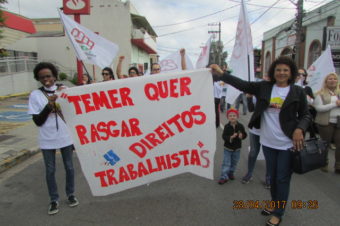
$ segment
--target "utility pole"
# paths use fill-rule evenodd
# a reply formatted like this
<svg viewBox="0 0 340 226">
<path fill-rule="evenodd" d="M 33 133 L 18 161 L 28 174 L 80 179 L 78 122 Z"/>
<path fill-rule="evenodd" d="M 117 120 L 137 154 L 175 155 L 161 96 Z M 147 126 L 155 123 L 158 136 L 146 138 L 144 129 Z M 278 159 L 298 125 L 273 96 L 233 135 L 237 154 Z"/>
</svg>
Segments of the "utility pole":
<svg viewBox="0 0 340 226">
<path fill-rule="evenodd" d="M 212 63 L 215 63 L 221 66 L 222 64 L 222 51 L 221 34 L 221 24 L 220 22 L 218 23 L 209 23 L 208 26 L 217 26 L 219 27 L 218 30 L 209 30 L 208 32 L 209 34 L 212 33 L 214 34 L 214 38 L 215 37 L 215 33 L 218 33 L 219 35 L 219 37 L 217 42 L 215 46 L 216 47 L 216 51 L 214 51 L 214 62 Z"/>
<path fill-rule="evenodd" d="M 298 67 L 299 67 L 303 66 L 303 62 L 300 62 L 301 49 L 302 35 L 303 34 L 302 31 L 303 13 L 303 0 L 298 0 L 296 4 L 295 4 L 297 8 L 296 21 L 295 32 L 296 30 L 295 51 L 295 61 Z"/>
</svg>

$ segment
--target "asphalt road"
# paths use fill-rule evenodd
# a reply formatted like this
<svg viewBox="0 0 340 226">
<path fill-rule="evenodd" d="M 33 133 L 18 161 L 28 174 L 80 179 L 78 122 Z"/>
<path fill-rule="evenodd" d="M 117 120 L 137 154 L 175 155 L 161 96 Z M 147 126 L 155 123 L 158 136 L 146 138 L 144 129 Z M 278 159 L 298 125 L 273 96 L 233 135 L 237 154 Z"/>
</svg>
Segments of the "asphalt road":
<svg viewBox="0 0 340 226">
<path fill-rule="evenodd" d="M 190 174 L 184 174 L 128 190 L 115 194 L 102 197 L 93 197 L 81 171 L 78 159 L 74 156 L 76 172 L 76 194 L 80 202 L 80 206 L 73 208 L 68 207 L 64 195 L 64 172 L 60 153 L 57 159 L 57 179 L 61 198 L 59 213 L 52 216 L 46 215 L 49 201 L 45 181 L 43 161 L 40 153 L 0 175 L 0 226 L 12 226 L 68 225 L 72 226 L 139 225 L 151 226 L 168 225 L 233 225 L 237 226 L 252 225 L 265 225 L 266 217 L 260 215 L 260 209 L 234 209 L 235 201 L 260 200 L 270 200 L 270 192 L 263 187 L 264 171 L 264 161 L 258 161 L 255 169 L 253 181 L 247 185 L 241 184 L 241 178 L 246 172 L 248 138 L 245 142 L 236 174 L 236 179 L 224 185 L 217 185 L 222 159 L 222 140 L 220 139 L 222 130 L 218 128 L 217 139 L 217 151 L 215 157 L 214 181 L 203 178 Z M 335 174 L 331 170 L 328 174 L 318 170 L 302 175 L 293 175 L 291 186 L 290 199 L 287 205 L 286 214 L 281 225 L 307 226 L 339 225 L 340 219 L 340 176 Z M 291 208 L 292 203 L 297 200 L 306 201 L 307 206 L 300 209 Z M 308 209 L 308 200 L 313 200 L 319 206 L 315 209 Z M 331 166 L 334 162 L 334 151 L 330 151 Z"/>
</svg>

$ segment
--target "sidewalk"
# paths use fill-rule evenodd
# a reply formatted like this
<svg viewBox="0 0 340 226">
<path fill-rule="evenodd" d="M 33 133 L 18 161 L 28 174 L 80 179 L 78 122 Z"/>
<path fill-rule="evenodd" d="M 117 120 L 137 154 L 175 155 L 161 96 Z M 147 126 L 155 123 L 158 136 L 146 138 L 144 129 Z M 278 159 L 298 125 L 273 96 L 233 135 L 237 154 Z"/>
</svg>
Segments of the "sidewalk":
<svg viewBox="0 0 340 226">
<path fill-rule="evenodd" d="M 38 129 L 34 123 L 33 123 L 31 115 L 27 115 L 28 103 L 28 98 L 29 94 L 24 94 L 10 95 L 0 99 L 0 173 L 19 163 L 40 151 L 37 140 L 38 134 Z M 58 81 L 58 83 L 62 83 L 69 87 L 75 86 L 67 81 Z"/>
<path fill-rule="evenodd" d="M 28 94 L 27 95 L 10 97 L 0 100 L 0 173 L 15 165 L 33 155 L 39 151 L 39 148 L 37 142 L 37 135 L 38 131 L 32 120 L 30 115 L 27 114 L 27 110 Z"/>
</svg>

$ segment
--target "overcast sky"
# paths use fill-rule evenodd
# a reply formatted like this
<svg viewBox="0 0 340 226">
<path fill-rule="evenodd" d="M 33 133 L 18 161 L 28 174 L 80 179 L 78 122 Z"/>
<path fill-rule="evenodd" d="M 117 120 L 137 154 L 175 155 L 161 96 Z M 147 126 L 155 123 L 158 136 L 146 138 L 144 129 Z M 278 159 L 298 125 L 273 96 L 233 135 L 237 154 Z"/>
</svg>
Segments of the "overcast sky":
<svg viewBox="0 0 340 226">
<path fill-rule="evenodd" d="M 157 39 L 158 52 L 161 57 L 165 56 L 174 51 L 184 47 L 194 63 L 200 52 L 200 48 L 207 40 L 209 36 L 208 30 L 217 30 L 218 26 L 208 26 L 208 23 L 214 23 L 221 22 L 221 38 L 224 44 L 225 50 L 231 55 L 234 43 L 234 39 L 240 6 L 240 0 L 135 0 L 130 0 L 141 15 L 145 16 L 153 27 L 159 37 Z M 295 17 L 296 7 L 291 1 L 296 2 L 298 0 L 246 0 L 248 15 L 251 26 L 254 47 L 261 48 L 261 43 L 264 32 Z M 6 0 L 10 2 L 4 5 L 5 9 L 15 13 L 18 13 L 29 18 L 46 18 L 57 17 L 57 8 L 62 6 L 62 0 Z M 309 11 L 327 3 L 333 0 L 304 0 L 304 10 Z"/>
</svg>

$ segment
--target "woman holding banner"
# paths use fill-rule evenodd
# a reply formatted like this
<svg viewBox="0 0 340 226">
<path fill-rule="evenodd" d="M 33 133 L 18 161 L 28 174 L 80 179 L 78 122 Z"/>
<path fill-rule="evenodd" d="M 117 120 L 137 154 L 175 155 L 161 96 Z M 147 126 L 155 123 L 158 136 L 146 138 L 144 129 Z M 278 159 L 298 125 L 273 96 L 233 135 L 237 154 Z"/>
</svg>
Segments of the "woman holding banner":
<svg viewBox="0 0 340 226">
<path fill-rule="evenodd" d="M 60 149 L 66 173 L 66 194 L 68 198 L 68 206 L 73 207 L 79 205 L 78 201 L 74 195 L 74 170 L 72 157 L 74 149 L 72 138 L 66 125 L 62 114 L 60 108 L 56 102 L 57 96 L 55 92 L 63 87 L 56 83 L 58 72 L 56 68 L 53 64 L 46 62 L 41 62 L 34 67 L 34 78 L 42 84 L 43 86 L 37 90 L 35 90 L 29 95 L 28 114 L 32 115 L 33 121 L 39 128 L 39 145 L 42 152 L 45 165 L 46 179 L 50 200 L 50 205 L 47 213 L 51 215 L 57 213 L 59 204 L 58 201 L 59 198 L 55 176 L 56 167 L 55 166 L 55 159 L 56 149 Z"/>
<path fill-rule="evenodd" d="M 325 78 L 323 83 L 323 87 L 318 91 L 314 102 L 314 106 L 317 112 L 315 120 L 316 124 L 317 124 L 319 133 L 322 139 L 330 143 L 333 139 L 336 147 L 335 154 L 335 173 L 340 174 L 340 107 L 340 91 L 338 83 L 338 77 L 336 73 L 329 73 Z M 325 172 L 328 172 L 328 165 L 320 169 Z"/>
<path fill-rule="evenodd" d="M 305 94 L 302 88 L 294 85 L 297 74 L 297 68 L 293 60 L 287 57 L 278 57 L 271 65 L 269 69 L 268 74 L 270 81 L 250 82 L 242 80 L 234 76 L 223 73 L 218 65 L 211 65 L 212 73 L 216 73 L 221 76 L 221 80 L 244 92 L 255 95 L 257 102 L 254 112 L 249 123 L 249 128 L 255 128 L 260 129 L 260 142 L 263 148 L 271 184 L 271 199 L 270 205 L 266 205 L 265 209 L 262 211 L 262 215 L 271 216 L 266 223 L 268 226 L 279 225 L 282 219 L 288 199 L 292 170 L 290 148 L 300 151 L 303 147 L 304 139 L 304 133 L 308 127 L 311 120 L 311 117 L 309 113 Z"/>
</svg>

